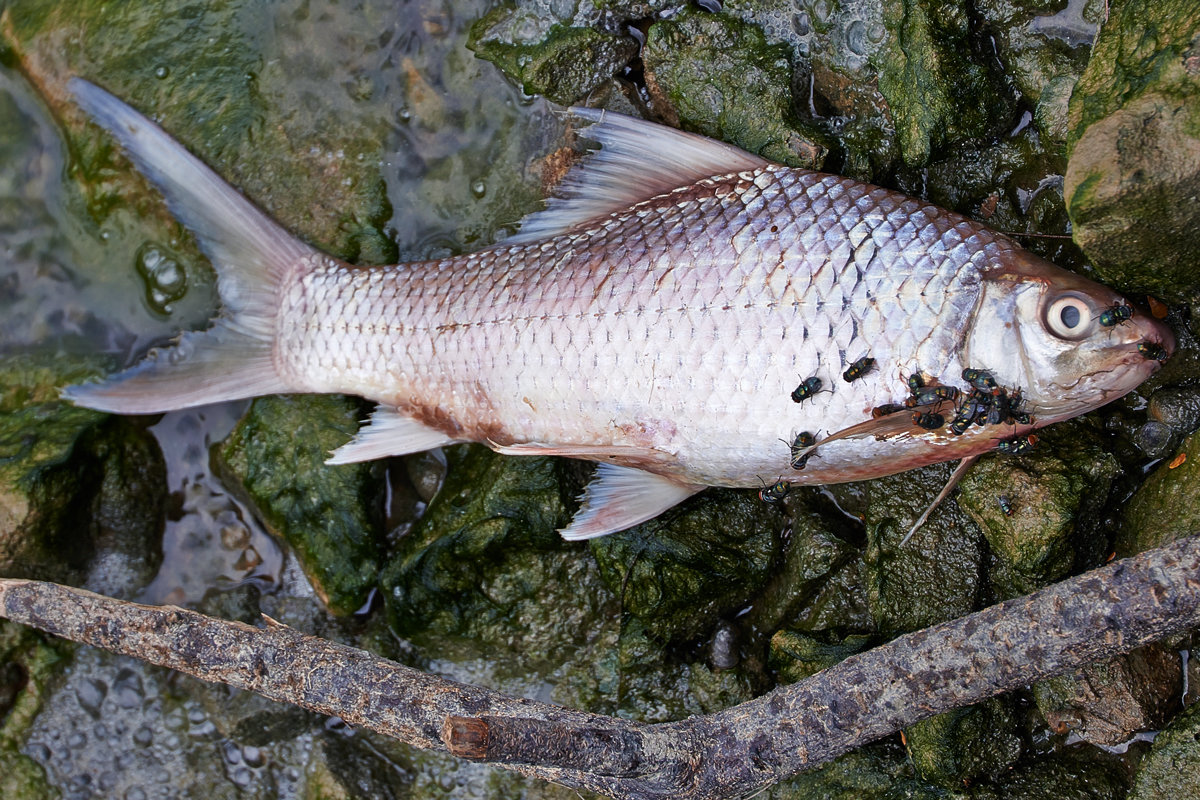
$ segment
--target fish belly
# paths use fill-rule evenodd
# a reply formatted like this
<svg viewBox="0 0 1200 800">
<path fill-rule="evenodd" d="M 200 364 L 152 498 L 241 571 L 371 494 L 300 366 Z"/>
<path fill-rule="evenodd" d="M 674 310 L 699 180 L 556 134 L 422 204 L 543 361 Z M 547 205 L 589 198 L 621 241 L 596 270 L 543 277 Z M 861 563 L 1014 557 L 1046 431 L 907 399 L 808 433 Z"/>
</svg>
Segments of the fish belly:
<svg viewBox="0 0 1200 800">
<path fill-rule="evenodd" d="M 981 271 L 1016 245 L 960 216 L 897 193 L 839 177 L 771 165 L 758 170 L 703 180 L 544 240 L 492 248 L 466 256 L 390 267 L 355 268 L 321 256 L 287 289 L 276 357 L 298 388 L 360 394 L 457 438 L 500 444 L 536 443 L 564 450 L 613 447 L 625 454 L 612 459 L 699 484 L 749 487 L 788 470 L 788 444 L 800 431 L 832 432 L 869 419 L 872 407 L 904 397 L 906 375 L 919 371 L 948 383 L 956 382 L 963 332 L 978 299 Z M 870 477 L 941 459 L 922 455 L 930 446 L 915 439 L 883 451 L 860 442 L 840 442 L 809 462 L 800 482 L 819 483 Z M 875 369 L 851 383 L 842 379 L 847 365 L 866 355 L 876 359 Z M 821 379 L 825 388 L 800 404 L 789 393 L 811 375 Z"/>
</svg>

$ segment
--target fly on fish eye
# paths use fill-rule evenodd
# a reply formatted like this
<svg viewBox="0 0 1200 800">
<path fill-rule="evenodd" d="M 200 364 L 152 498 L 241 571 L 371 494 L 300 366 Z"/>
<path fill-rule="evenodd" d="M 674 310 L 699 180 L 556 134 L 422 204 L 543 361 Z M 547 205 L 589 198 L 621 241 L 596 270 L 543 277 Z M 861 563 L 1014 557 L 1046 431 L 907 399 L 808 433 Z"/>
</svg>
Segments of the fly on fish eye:
<svg viewBox="0 0 1200 800">
<path fill-rule="evenodd" d="M 810 398 L 822 388 L 823 382 L 819 377 L 813 376 L 806 379 L 795 389 L 791 393 L 791 398 L 794 402 L 799 403 L 806 399 Z"/>
<path fill-rule="evenodd" d="M 914 373 L 908 377 L 906 382 L 912 395 L 917 395 L 921 389 L 926 385 L 923 377 L 920 373 Z"/>
<path fill-rule="evenodd" d="M 872 369 L 876 362 L 874 358 L 868 356 L 864 356 L 854 362 L 844 371 L 843 376 L 844 381 L 848 382 L 852 382 L 860 378 Z"/>
</svg>

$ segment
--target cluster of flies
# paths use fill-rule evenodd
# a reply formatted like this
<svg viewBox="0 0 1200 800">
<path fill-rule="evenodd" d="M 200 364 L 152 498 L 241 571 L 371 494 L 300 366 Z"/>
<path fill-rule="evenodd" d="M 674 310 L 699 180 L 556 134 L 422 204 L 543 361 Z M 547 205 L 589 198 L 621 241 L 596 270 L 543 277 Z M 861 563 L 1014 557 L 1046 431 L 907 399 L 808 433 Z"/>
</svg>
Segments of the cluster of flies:
<svg viewBox="0 0 1200 800">
<path fill-rule="evenodd" d="M 997 383 L 991 373 L 985 370 L 965 368 L 961 376 L 968 386 L 966 390 L 944 385 L 928 385 L 920 372 L 907 377 L 909 396 L 903 404 L 889 403 L 873 408 L 872 417 L 877 418 L 910 411 L 912 423 L 925 430 L 937 430 L 947 426 L 946 417 L 932 409 L 947 401 L 955 403 L 954 414 L 947 425 L 952 435 L 962 435 L 972 426 L 1009 424 L 1030 425 L 1035 419 L 1021 409 L 1021 390 L 1008 391 Z M 814 453 L 811 449 L 817 442 L 816 435 L 806 431 L 798 434 L 790 444 L 792 469 L 803 470 Z M 1011 455 L 1025 453 L 1036 445 L 1038 438 L 1034 433 L 1000 441 L 996 448 L 998 452 Z M 1101 313 L 1097 320 L 1102 326 L 1112 327 L 1131 319 L 1133 307 L 1121 303 Z M 822 389 L 823 383 L 819 377 L 813 376 L 803 380 L 791 394 L 791 399 L 798 404 L 810 398 Z M 872 357 L 863 357 L 851 364 L 841 376 L 848 383 L 868 373 L 876 363 Z M 761 490 L 759 495 L 764 501 L 776 503 L 782 501 L 791 485 L 783 478 Z M 1166 350 L 1155 344 L 1142 342 L 1137 351 L 1145 358 L 1163 361 L 1166 357 Z M 1004 503 L 1006 515 L 1011 513 L 1011 504 Z"/>
</svg>

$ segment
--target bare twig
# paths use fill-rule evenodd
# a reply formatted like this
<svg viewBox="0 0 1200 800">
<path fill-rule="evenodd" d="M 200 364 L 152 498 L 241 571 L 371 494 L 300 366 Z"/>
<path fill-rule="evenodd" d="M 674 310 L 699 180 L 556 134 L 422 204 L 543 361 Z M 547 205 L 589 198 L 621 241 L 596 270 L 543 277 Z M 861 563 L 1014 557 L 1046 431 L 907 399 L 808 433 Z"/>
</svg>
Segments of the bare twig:
<svg viewBox="0 0 1200 800">
<path fill-rule="evenodd" d="M 901 637 L 871 651 L 850 658 L 806 680 L 719 713 L 648 726 L 517 698 L 423 674 L 363 651 L 308 636 L 269 620 L 265 628 L 218 620 L 178 608 L 140 606 L 53 584 L 18 580 L 0 580 L 0 613 L 12 620 L 213 681 L 222 682 L 331 715 L 423 748 L 444 749 L 460 757 L 495 763 L 537 777 L 622 798 L 717 798 L 743 796 L 927 717 L 1112 656 L 1170 634 L 1200 626 L 1200 538 L 1191 538 L 1136 556 L 971 615 Z"/>
</svg>

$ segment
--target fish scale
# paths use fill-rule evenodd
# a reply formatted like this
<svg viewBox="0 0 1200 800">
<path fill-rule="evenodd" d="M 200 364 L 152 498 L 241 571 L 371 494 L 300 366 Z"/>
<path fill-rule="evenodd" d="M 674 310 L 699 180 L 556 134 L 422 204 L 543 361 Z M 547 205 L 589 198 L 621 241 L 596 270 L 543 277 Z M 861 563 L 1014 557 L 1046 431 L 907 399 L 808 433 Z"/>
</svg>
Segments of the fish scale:
<svg viewBox="0 0 1200 800">
<path fill-rule="evenodd" d="M 599 462 L 564 538 L 596 537 L 645 521 L 708 485 L 769 486 L 864 479 L 960 457 L 959 476 L 976 456 L 1124 394 L 1158 369 L 1175 347 L 1170 331 L 1110 290 L 1054 267 L 973 221 L 895 192 L 835 176 L 783 167 L 715 141 L 601 111 L 573 109 L 600 148 L 569 171 L 548 204 L 506 242 L 470 255 L 403 265 L 357 268 L 318 252 L 285 231 L 150 121 L 98 87 L 74 78 L 69 84 L 81 106 L 117 138 L 213 262 L 223 308 L 208 330 L 183 332 L 175 344 L 98 383 L 68 387 L 62 394 L 82 406 L 121 413 L 148 413 L 279 392 L 353 393 L 379 402 L 368 423 L 329 459 L 336 464 L 415 452 L 459 441 L 480 441 L 503 453 L 564 455 Z M 1037 419 L 954 431 L 917 425 L 934 417 L 906 412 L 875 416 L 874 408 L 906 398 L 908 377 L 919 372 L 930 382 L 955 386 L 965 366 L 987 371 Z M 825 388 L 797 403 L 790 397 L 799 382 L 818 377 Z M 1131 308 L 1119 326 L 1095 322 L 1109 308 Z M 847 383 L 842 372 L 866 356 L 875 366 Z M 791 453 L 801 431 L 816 438 L 815 450 Z M 944 403 L 921 412 L 954 413 Z"/>
<path fill-rule="evenodd" d="M 956 330 L 973 302 L 941 303 L 937 313 L 912 313 L 914 299 L 931 290 L 943 298 L 977 284 L 979 267 L 1014 245 L 974 229 L 976 249 L 960 248 L 958 228 L 975 224 L 899 195 L 819 173 L 771 166 L 755 172 L 719 177 L 654 198 L 581 231 L 530 244 L 495 247 L 472 255 L 389 268 L 353 268 L 332 261 L 302 277 L 281 317 L 308 334 L 280 336 L 280 358 L 297 384 L 320 374 L 306 389 L 354 393 L 431 418 L 454 421 L 454 437 L 508 443 L 543 442 L 653 448 L 677 459 L 671 471 L 716 485 L 753 486 L 758 476 L 784 472 L 789 454 L 777 441 L 793 430 L 836 429 L 862 421 L 869 408 L 900 393 L 899 369 L 916 361 L 932 375 L 956 371 Z M 833 391 L 797 407 L 788 396 L 799 375 L 818 374 Z M 847 385 L 839 375 L 848 363 L 869 353 L 880 365 L 871 377 Z M 818 483 L 844 467 L 839 458 L 823 458 L 799 479 Z M 890 329 L 909 331 L 922 346 L 897 352 L 879 338 Z M 851 230 L 865 238 L 886 230 L 888 249 L 851 247 Z M 701 215 L 699 209 L 716 202 L 722 213 Z M 663 254 L 653 263 L 638 256 L 650 252 Z M 771 205 L 780 210 L 769 218 L 760 212 Z M 935 261 L 930 254 L 942 251 L 953 257 Z"/>
</svg>

